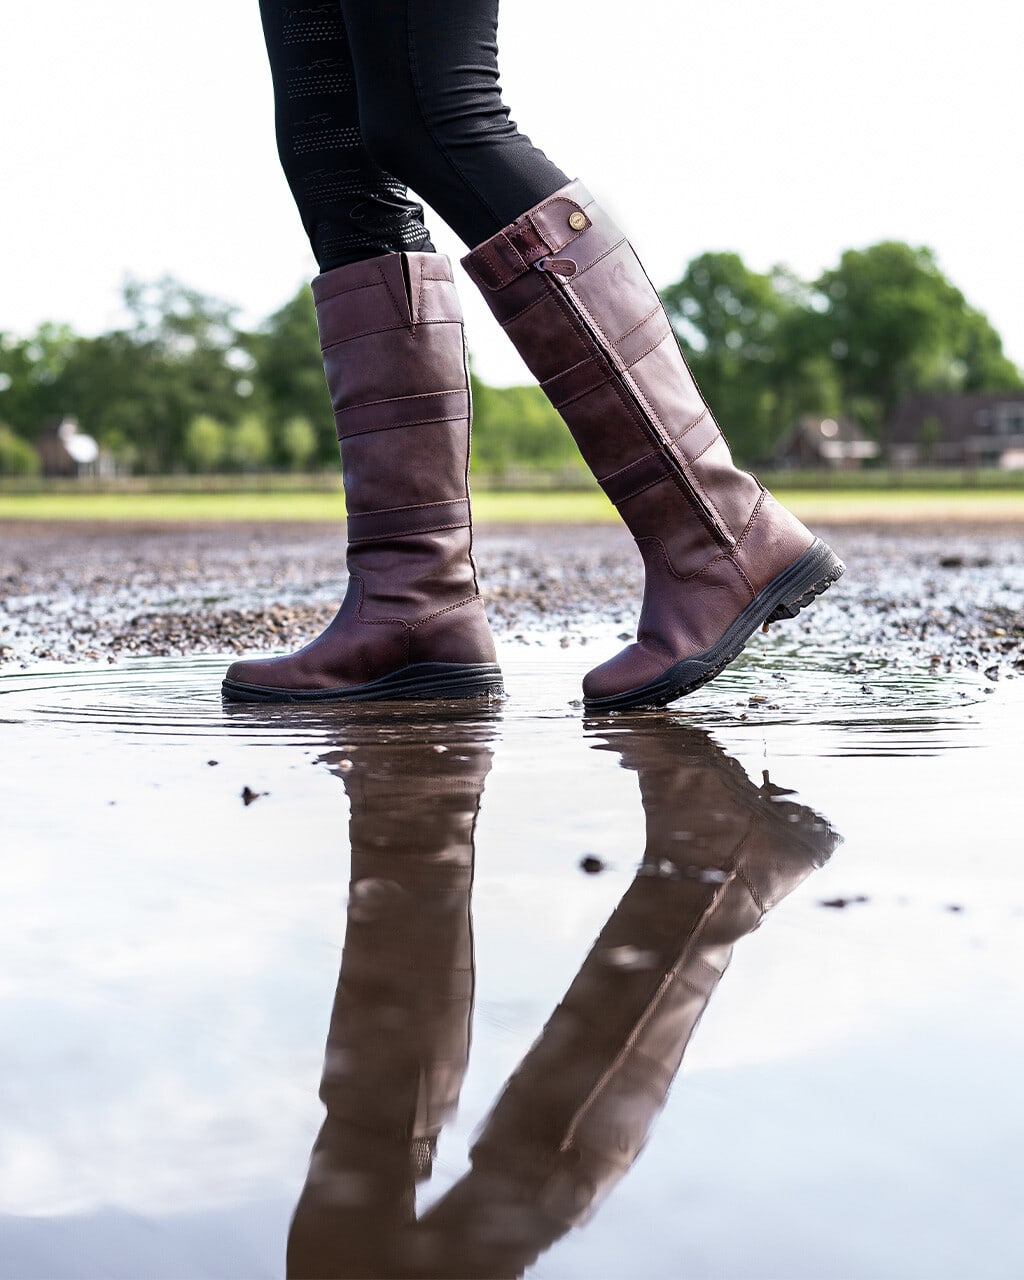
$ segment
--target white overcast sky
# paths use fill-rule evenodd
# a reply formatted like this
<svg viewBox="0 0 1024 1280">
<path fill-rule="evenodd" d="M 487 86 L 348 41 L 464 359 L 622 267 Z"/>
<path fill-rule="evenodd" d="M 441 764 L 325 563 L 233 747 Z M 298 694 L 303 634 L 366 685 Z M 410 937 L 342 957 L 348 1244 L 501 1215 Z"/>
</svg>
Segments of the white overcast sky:
<svg viewBox="0 0 1024 1280">
<path fill-rule="evenodd" d="M 891 0 L 838 4 L 823 0 L 504 0 L 501 37 L 503 85 L 514 119 L 566 172 L 583 179 L 623 223 L 659 286 L 678 278 L 688 258 L 707 249 L 736 249 L 754 269 L 783 261 L 807 277 L 834 263 L 842 249 L 892 237 L 934 247 L 947 274 L 996 325 L 1012 358 L 1024 365 L 1024 164 L 1022 158 L 1024 7 L 1020 0 Z M 249 322 L 277 308 L 315 269 L 275 157 L 270 84 L 255 0 L 34 0 L 0 0 L 0 329 L 24 335 L 43 319 L 65 320 L 85 333 L 116 323 L 121 282 L 127 273 L 150 279 L 168 271 L 194 287 L 237 303 Z M 528 376 L 466 281 L 464 293 L 476 368 L 493 382 L 524 381 Z M 435 243 L 453 255 L 464 250 L 434 218 Z"/>
</svg>

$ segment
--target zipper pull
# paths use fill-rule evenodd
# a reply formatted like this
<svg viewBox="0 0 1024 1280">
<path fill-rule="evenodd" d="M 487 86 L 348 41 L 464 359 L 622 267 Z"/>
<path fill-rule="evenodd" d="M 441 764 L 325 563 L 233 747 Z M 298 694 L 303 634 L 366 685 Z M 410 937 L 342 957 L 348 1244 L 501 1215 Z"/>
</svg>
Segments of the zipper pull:
<svg viewBox="0 0 1024 1280">
<path fill-rule="evenodd" d="M 565 258 L 559 259 L 545 257 L 540 259 L 533 264 L 536 269 L 563 278 L 571 278 L 578 272 L 578 265 L 574 260 Z"/>
</svg>

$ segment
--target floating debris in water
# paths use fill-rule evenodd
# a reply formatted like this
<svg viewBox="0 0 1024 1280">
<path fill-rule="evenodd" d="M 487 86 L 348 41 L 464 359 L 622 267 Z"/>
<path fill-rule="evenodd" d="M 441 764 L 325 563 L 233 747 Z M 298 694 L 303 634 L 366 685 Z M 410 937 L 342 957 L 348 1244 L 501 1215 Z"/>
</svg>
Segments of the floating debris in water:
<svg viewBox="0 0 1024 1280">
<path fill-rule="evenodd" d="M 260 797 L 268 795 L 268 792 L 257 792 L 247 785 L 243 787 L 241 794 L 242 801 L 247 807 Z"/>
<path fill-rule="evenodd" d="M 834 899 L 818 901 L 820 906 L 829 908 L 842 909 L 855 904 L 867 903 L 870 899 L 864 895 L 859 895 L 847 898 L 839 897 Z"/>
</svg>

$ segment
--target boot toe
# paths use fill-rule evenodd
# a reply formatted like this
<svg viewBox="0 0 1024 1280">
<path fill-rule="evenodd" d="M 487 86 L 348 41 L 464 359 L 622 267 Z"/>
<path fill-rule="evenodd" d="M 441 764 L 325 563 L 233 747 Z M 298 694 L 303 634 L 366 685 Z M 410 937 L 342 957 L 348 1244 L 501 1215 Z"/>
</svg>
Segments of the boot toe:
<svg viewBox="0 0 1024 1280">
<path fill-rule="evenodd" d="M 583 681 L 584 699 L 589 702 L 621 697 L 641 688 L 662 676 L 672 664 L 672 659 L 663 654 L 655 653 L 641 643 L 632 643 L 612 658 L 588 672 Z"/>
</svg>

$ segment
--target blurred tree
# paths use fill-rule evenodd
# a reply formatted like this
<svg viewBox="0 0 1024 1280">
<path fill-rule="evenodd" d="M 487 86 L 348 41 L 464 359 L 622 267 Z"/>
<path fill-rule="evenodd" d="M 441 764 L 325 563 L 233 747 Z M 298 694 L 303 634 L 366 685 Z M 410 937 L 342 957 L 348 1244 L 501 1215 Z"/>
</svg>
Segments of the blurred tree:
<svg viewBox="0 0 1024 1280">
<path fill-rule="evenodd" d="M 967 304 L 963 295 L 942 273 L 933 250 L 888 240 L 860 250 L 845 250 L 837 267 L 822 274 L 815 286 L 820 298 L 820 331 L 836 369 L 846 405 L 859 401 L 861 418 L 872 417 L 880 431 L 903 395 L 922 390 L 1000 390 L 1021 386 L 1020 373 L 1002 352 L 1001 340 L 983 315 Z"/>
<path fill-rule="evenodd" d="M 22 437 L 33 439 L 45 421 L 70 413 L 121 462 L 136 464 L 148 471 L 170 471 L 183 463 L 186 431 L 193 418 L 204 413 L 230 424 L 247 409 L 253 386 L 248 376 L 253 362 L 233 324 L 233 308 L 166 278 L 149 285 L 130 280 L 123 291 L 128 325 L 93 338 L 78 337 L 65 327 L 43 324 L 31 338 L 20 342 L 5 338 L 0 345 L 0 370 L 10 381 L 1 401 L 3 413 Z"/>
<path fill-rule="evenodd" d="M 0 335 L 0 410 L 10 428 L 24 439 L 33 440 L 44 422 L 75 411 L 67 404 L 63 384 L 68 366 L 73 360 L 82 341 L 68 326 L 44 322 L 29 338 L 20 339 L 10 334 Z"/>
<path fill-rule="evenodd" d="M 5 424 L 0 423 L 0 475 L 13 476 L 36 475 L 40 469 L 40 461 L 35 449 Z"/>
<path fill-rule="evenodd" d="M 244 471 L 258 470 L 267 465 L 272 451 L 272 441 L 266 424 L 262 417 L 255 413 L 248 413 L 228 432 L 228 456 L 233 465 Z"/>
<path fill-rule="evenodd" d="M 473 376 L 472 387 L 474 410 L 473 440 L 475 461 L 483 468 L 500 474 L 513 464 L 541 468 L 583 467 L 577 448 L 564 423 L 538 386 L 491 387 Z"/>
<path fill-rule="evenodd" d="M 735 252 L 708 252 L 691 260 L 681 280 L 661 293 L 681 347 L 697 381 L 738 457 L 748 460 L 768 455 L 777 436 L 803 411 L 835 411 L 838 389 L 828 361 L 823 359 L 810 331 L 800 323 L 808 312 L 807 288 L 782 267 L 765 274 L 752 271 Z"/>
<path fill-rule="evenodd" d="M 258 331 L 246 336 L 245 346 L 254 360 L 253 381 L 258 400 L 264 406 L 277 441 L 276 460 L 290 465 L 290 455 L 284 443 L 283 426 L 291 419 L 304 418 L 314 429 L 315 452 L 306 460 L 326 466 L 337 466 L 338 452 L 331 405 L 325 382 L 312 296 L 308 287 L 304 286 L 287 303 L 272 315 Z"/>
<path fill-rule="evenodd" d="M 318 447 L 318 435 L 309 419 L 299 414 L 286 420 L 280 432 L 279 441 L 279 450 L 291 470 L 300 471 L 308 467 L 316 455 Z"/>
<path fill-rule="evenodd" d="M 184 460 L 192 469 L 205 473 L 216 471 L 226 458 L 228 449 L 228 430 L 221 422 L 209 415 L 201 414 L 192 419 L 186 430 L 184 442 Z"/>
</svg>

